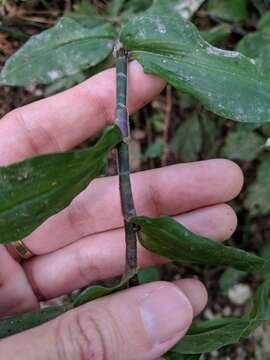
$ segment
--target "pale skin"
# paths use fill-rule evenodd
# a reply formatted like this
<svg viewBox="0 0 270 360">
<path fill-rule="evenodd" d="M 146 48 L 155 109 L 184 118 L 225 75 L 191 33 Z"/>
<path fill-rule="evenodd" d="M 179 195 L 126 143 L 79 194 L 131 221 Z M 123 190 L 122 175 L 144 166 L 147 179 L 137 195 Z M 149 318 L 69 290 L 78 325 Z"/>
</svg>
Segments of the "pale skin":
<svg viewBox="0 0 270 360">
<path fill-rule="evenodd" d="M 5 354 L 6 358 L 25 360 L 99 359 L 112 360 L 156 360 L 184 336 L 193 319 L 206 306 L 207 294 L 204 284 L 194 279 L 181 279 L 174 283 L 158 282 L 133 288 L 90 303 L 42 326 L 0 341 L 0 354 Z M 96 180 L 82 193 L 73 202 L 69 207 L 47 221 L 23 241 L 36 256 L 21 263 L 10 247 L 0 246 L 0 316 L 27 311 L 39 307 L 39 301 L 65 294 L 84 286 L 91 282 L 121 274 L 124 268 L 124 239 L 117 178 L 111 177 Z M 0 165 L 6 165 L 39 154 L 70 149 L 114 121 L 115 95 L 115 69 L 110 69 L 99 74 L 79 85 L 62 93 L 12 111 L 0 120 Z M 226 241 L 236 229 L 237 221 L 234 211 L 226 203 L 238 195 L 243 185 L 243 177 L 238 165 L 226 160 L 216 159 L 208 161 L 177 165 L 139 173 L 132 176 L 132 183 L 137 213 L 156 216 L 162 214 L 171 215 L 194 232 L 217 241 Z M 129 109 L 132 114 L 159 94 L 165 85 L 161 79 L 144 74 L 139 64 L 133 61 L 129 66 Z M 139 247 L 139 265 L 144 266 L 167 261 Z"/>
</svg>

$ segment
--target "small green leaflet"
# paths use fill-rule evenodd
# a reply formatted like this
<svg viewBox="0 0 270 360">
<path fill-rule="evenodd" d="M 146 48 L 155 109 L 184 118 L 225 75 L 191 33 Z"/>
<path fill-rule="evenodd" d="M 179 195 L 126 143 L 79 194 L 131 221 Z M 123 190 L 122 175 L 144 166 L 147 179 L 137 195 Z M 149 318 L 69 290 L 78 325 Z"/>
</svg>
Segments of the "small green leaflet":
<svg viewBox="0 0 270 360">
<path fill-rule="evenodd" d="M 230 268 L 229 268 L 225 270 L 219 279 L 219 284 L 221 291 L 225 294 L 227 293 L 230 288 L 231 288 L 236 284 L 247 275 L 246 274 L 245 272 Z"/>
<path fill-rule="evenodd" d="M 255 159 L 258 154 L 262 151 L 265 140 L 262 136 L 255 132 L 250 129 L 246 128 L 246 124 L 238 124 L 235 130 L 231 131 L 228 135 L 225 140 L 225 144 L 221 150 L 221 155 L 225 157 L 238 160 L 242 160 L 251 161 Z"/>
<path fill-rule="evenodd" d="M 210 30 L 205 30 L 201 31 L 201 34 L 204 39 L 205 40 L 212 45 L 216 46 L 217 45 L 223 41 L 228 38 L 231 33 L 232 30 L 230 25 L 226 24 L 222 24 L 218 25 L 209 29 Z"/>
<path fill-rule="evenodd" d="M 18 50 L 6 63 L 2 71 L 0 78 L 1 85 L 13 85 L 26 86 L 34 83 L 41 84 L 47 84 L 64 77 L 75 74 L 84 69 L 95 66 L 107 58 L 112 51 L 114 44 L 115 33 L 112 24 L 93 18 L 89 18 L 85 17 L 76 19 L 69 17 L 62 17 L 55 26 L 37 35 L 30 38 L 23 47 Z"/>
<path fill-rule="evenodd" d="M 202 147 L 203 143 L 202 130 L 199 119 L 199 115 L 196 111 L 192 116 L 185 121 L 176 131 L 169 145 L 172 151 L 176 154 L 180 156 L 183 161 L 194 161 L 198 159 L 198 155 Z"/>
<path fill-rule="evenodd" d="M 266 12 L 264 16 L 263 16 L 258 24 L 258 31 L 250 33 L 244 37 L 237 45 L 236 50 L 247 56 L 255 59 L 258 67 L 268 76 L 270 68 L 270 12 Z"/>
<path fill-rule="evenodd" d="M 80 293 L 75 299 L 73 303 L 73 307 L 77 307 L 94 300 L 114 293 L 128 287 L 129 282 L 135 274 L 132 275 L 123 277 L 121 281 L 116 285 L 110 288 L 98 285 L 94 285 L 90 286 Z"/>
<path fill-rule="evenodd" d="M 111 288 L 107 288 L 100 286 L 96 285 L 88 287 L 77 296 L 74 301 L 72 305 L 65 306 L 51 307 L 40 310 L 37 310 L 20 315 L 7 318 L 0 321 L 0 339 L 32 328 L 40 325 L 55 318 L 72 309 L 99 298 L 113 293 L 121 290 L 127 287 L 129 282 L 135 274 L 130 275 L 125 277 L 115 286 Z"/>
<path fill-rule="evenodd" d="M 205 265 L 229 266 L 236 269 L 252 273 L 263 271 L 269 264 L 265 259 L 248 252 L 229 246 L 225 246 L 219 243 L 194 234 L 188 230 L 182 225 L 170 217 L 164 216 L 156 218 L 151 218 L 150 217 L 133 217 L 130 221 L 140 227 L 140 241 L 145 248 L 153 252 L 170 259 L 176 261 L 183 263 L 191 263 Z"/>
<path fill-rule="evenodd" d="M 257 171 L 257 176 L 255 182 L 248 187 L 248 194 L 245 203 L 246 208 L 249 210 L 252 216 L 256 216 L 260 215 L 260 216 L 269 214 L 270 210 L 269 194 L 270 190 L 270 183 L 269 179 L 270 173 L 270 160 L 268 155 L 260 164 Z"/>
<path fill-rule="evenodd" d="M 208 3 L 208 11 L 213 15 L 221 19 L 233 22 L 241 21 L 245 20 L 248 16 L 247 5 L 247 0 L 209 0 Z"/>
<path fill-rule="evenodd" d="M 104 134 L 95 146 L 89 149 L 38 156 L 6 167 L 0 167 L 0 243 L 7 243 L 21 239 L 28 235 L 40 225 L 48 218 L 68 206 L 75 196 L 85 189 L 90 182 L 102 172 L 108 154 L 111 149 L 121 141 L 121 136 L 119 128 L 115 126 L 107 128 Z"/>
<path fill-rule="evenodd" d="M 198 354 L 215 351 L 225 346 L 237 343 L 243 338 L 250 336 L 253 331 L 265 321 L 269 320 L 270 312 L 269 292 L 270 288 L 270 280 L 266 280 L 257 290 L 253 301 L 253 305 L 249 314 L 241 318 L 226 318 L 207 321 L 193 324 L 186 337 L 177 344 L 172 350 L 173 353 L 188 354 Z"/>
<path fill-rule="evenodd" d="M 23 314 L 0 320 L 0 339 L 19 333 L 40 325 L 57 317 L 61 315 L 68 310 L 68 309 L 63 306 L 56 307 L 51 307 L 33 311 L 28 313 Z"/>
<path fill-rule="evenodd" d="M 181 18 L 181 16 L 172 11 L 160 0 L 155 0 L 153 6 L 146 13 L 131 20 L 123 29 L 121 35 L 121 40 L 125 47 L 131 50 L 134 57 L 143 65 L 145 72 L 159 76 L 167 81 L 179 90 L 190 94 L 199 100 L 211 111 L 223 117 L 245 122 L 263 122 L 270 121 L 270 80 L 259 69 L 254 61 L 237 52 L 227 51 L 215 48 L 204 40 L 195 26 Z"/>
</svg>

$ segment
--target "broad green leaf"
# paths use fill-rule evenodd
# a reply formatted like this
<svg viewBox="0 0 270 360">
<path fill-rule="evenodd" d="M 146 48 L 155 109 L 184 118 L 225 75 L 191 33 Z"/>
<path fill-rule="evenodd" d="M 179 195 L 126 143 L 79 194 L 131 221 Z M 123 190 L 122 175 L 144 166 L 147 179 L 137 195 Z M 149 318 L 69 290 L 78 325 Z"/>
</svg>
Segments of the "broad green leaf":
<svg viewBox="0 0 270 360">
<path fill-rule="evenodd" d="M 210 325 L 208 330 L 189 335 L 189 334 L 179 343 L 173 348 L 173 352 L 178 352 L 184 354 L 198 354 L 210 352 L 217 350 L 225 346 L 237 343 L 241 340 L 243 330 L 249 325 L 249 322 L 244 320 L 232 319 L 231 321 L 225 322 L 224 326 L 210 328 Z"/>
<path fill-rule="evenodd" d="M 108 153 L 115 145 L 121 141 L 121 135 L 117 126 L 112 126 L 107 129 L 102 137 L 94 147 L 82 150 L 38 156 L 6 167 L 0 167 L 0 243 L 7 243 L 21 239 L 29 234 L 47 219 L 67 206 L 77 194 L 84 190 L 91 181 L 100 174 L 103 169 L 106 159 Z"/>
<path fill-rule="evenodd" d="M 194 161 L 198 159 L 198 155 L 202 147 L 202 141 L 203 143 L 201 126 L 200 124 L 198 114 L 194 112 L 193 116 L 188 119 L 178 128 L 173 137 L 170 143 L 170 147 L 172 151 L 180 156 L 183 161 Z"/>
<path fill-rule="evenodd" d="M 112 52 L 114 41 L 115 33 L 112 25 L 95 19 L 83 17 L 82 19 L 77 19 L 69 17 L 62 17 L 55 26 L 37 35 L 30 38 L 23 47 L 16 52 L 6 63 L 2 71 L 0 79 L 0 83 L 4 85 L 15 85 L 24 86 L 34 83 L 43 84 L 47 84 L 64 77 L 77 73 L 83 69 L 94 66 L 103 61 Z"/>
<path fill-rule="evenodd" d="M 212 45 L 216 46 L 226 39 L 228 38 L 231 33 L 231 26 L 227 24 L 220 24 L 207 30 L 201 31 L 201 34 L 204 39 L 205 40 Z"/>
<path fill-rule="evenodd" d="M 270 12 L 263 17 L 258 25 L 258 31 L 249 34 L 244 37 L 237 45 L 236 49 L 243 54 L 256 60 L 257 65 L 265 74 L 269 74 L 270 66 L 270 24 L 269 20 L 270 16 Z"/>
<path fill-rule="evenodd" d="M 212 320 L 195 324 L 191 328 L 186 337 L 177 344 L 171 351 L 182 354 L 198 354 L 215 351 L 225 346 L 237 343 L 243 338 L 247 337 L 259 326 L 265 321 L 269 320 L 270 315 L 269 308 L 269 299 L 270 281 L 268 280 L 257 289 L 253 302 L 253 306 L 249 314 L 241 318 L 227 318 L 216 320 Z"/>
<path fill-rule="evenodd" d="M 129 281 L 132 279 L 133 275 L 129 275 L 131 276 L 122 277 L 124 278 L 116 285 L 110 288 L 98 285 L 94 285 L 90 286 L 80 293 L 75 299 L 72 306 L 76 307 L 80 306 L 84 304 L 99 298 L 112 294 L 125 288 L 127 288 Z"/>
<path fill-rule="evenodd" d="M 76 74 L 64 77 L 48 85 L 45 91 L 45 96 L 47 97 L 62 91 L 70 88 L 83 81 L 87 78 L 83 71 L 81 71 L 77 73 Z"/>
<path fill-rule="evenodd" d="M 0 339 L 19 333 L 40 325 L 53 319 L 61 315 L 68 310 L 66 307 L 62 306 L 56 307 L 51 307 L 38 310 L 20 315 L 15 316 L 7 318 L 0 320 Z"/>
<path fill-rule="evenodd" d="M 247 275 L 246 274 L 245 272 L 230 268 L 229 268 L 225 270 L 219 280 L 220 289 L 225 293 L 231 288 L 240 280 Z"/>
<path fill-rule="evenodd" d="M 256 180 L 253 184 L 249 186 L 248 190 L 248 194 L 245 203 L 246 208 L 250 211 L 250 214 L 254 216 L 261 215 L 266 215 L 270 213 L 270 203 L 269 199 L 270 189 L 270 160 L 267 156 L 258 167 Z"/>
<path fill-rule="evenodd" d="M 225 140 L 225 143 L 221 151 L 222 156 L 238 160 L 244 160 L 249 161 L 254 160 L 259 153 L 260 153 L 265 142 L 264 138 L 260 135 L 242 126 L 238 126 L 234 131 L 229 132 L 229 133 Z"/>
<path fill-rule="evenodd" d="M 47 86 L 45 92 L 45 96 L 49 96 L 72 87 L 79 83 L 80 83 L 87 79 L 104 70 L 110 66 L 110 57 L 107 58 L 107 59 L 95 66 L 81 71 L 73 75 L 67 76 L 58 80 L 52 83 Z"/>
<path fill-rule="evenodd" d="M 201 36 L 195 26 L 184 20 L 177 14 L 169 10 L 165 11 L 165 5 L 161 6 L 161 0 L 156 0 L 153 7 L 142 16 L 137 16 L 124 27 L 121 36 L 121 40 L 126 48 L 132 50 L 133 56 L 143 65 L 145 72 L 160 76 L 179 90 L 190 94 L 202 102 L 208 109 L 221 116 L 239 121 L 252 122 L 262 122 L 270 121 L 270 79 L 260 72 L 253 60 L 246 57 L 237 52 L 227 51 L 216 48 L 206 42 Z"/>
<path fill-rule="evenodd" d="M 140 229 L 140 241 L 145 248 L 153 252 L 170 259 L 176 261 L 183 263 L 190 263 L 206 265 L 227 266 L 240 270 L 248 272 L 259 272 L 265 269 L 269 265 L 266 260 L 258 256 L 230 246 L 225 246 L 219 243 L 194 234 L 170 217 L 162 216 L 157 218 L 141 217 L 135 217 L 131 219 L 132 223 L 138 225 Z"/>
<path fill-rule="evenodd" d="M 257 59 L 259 57 L 263 50 L 269 46 L 270 38 L 268 34 L 259 31 L 248 34 L 244 38 L 238 42 L 236 49 L 243 54 L 251 58 Z"/>
<path fill-rule="evenodd" d="M 209 0 L 208 3 L 208 11 L 213 15 L 221 19 L 230 21 L 234 22 L 235 21 L 241 21 L 246 19 L 248 15 L 247 8 L 247 0 Z"/>
</svg>

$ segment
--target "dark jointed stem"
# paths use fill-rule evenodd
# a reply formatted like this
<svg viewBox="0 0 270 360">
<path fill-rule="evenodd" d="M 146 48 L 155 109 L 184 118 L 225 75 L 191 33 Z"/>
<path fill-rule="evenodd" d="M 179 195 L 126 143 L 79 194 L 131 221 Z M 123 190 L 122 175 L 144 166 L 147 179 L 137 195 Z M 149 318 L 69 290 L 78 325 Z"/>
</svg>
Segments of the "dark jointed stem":
<svg viewBox="0 0 270 360">
<path fill-rule="evenodd" d="M 117 81 L 117 98 L 116 119 L 116 123 L 119 127 L 122 133 L 123 139 L 117 148 L 119 183 L 121 200 L 122 212 L 124 219 L 125 236 L 126 246 L 126 264 L 125 275 L 135 275 L 137 271 L 137 239 L 136 232 L 133 225 L 128 221 L 131 217 L 136 215 L 131 186 L 130 179 L 129 150 L 129 118 L 127 106 L 127 74 L 128 56 L 127 52 L 122 48 L 117 51 L 117 61 L 116 65 Z"/>
</svg>

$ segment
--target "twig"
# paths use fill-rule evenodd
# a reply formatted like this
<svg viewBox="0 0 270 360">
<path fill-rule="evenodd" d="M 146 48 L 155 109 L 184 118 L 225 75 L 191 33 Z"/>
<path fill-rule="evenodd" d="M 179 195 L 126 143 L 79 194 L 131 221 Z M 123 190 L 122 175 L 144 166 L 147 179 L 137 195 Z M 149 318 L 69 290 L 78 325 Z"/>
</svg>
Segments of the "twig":
<svg viewBox="0 0 270 360">
<path fill-rule="evenodd" d="M 121 200 L 122 212 L 124 219 L 126 250 L 126 265 L 125 276 L 130 275 L 135 275 L 137 272 L 137 239 L 136 232 L 133 226 L 129 221 L 131 217 L 136 215 L 131 186 L 130 177 L 129 150 L 129 117 L 127 107 L 127 74 L 128 54 L 122 47 L 116 51 L 117 61 L 116 65 L 117 81 L 117 98 L 116 119 L 116 123 L 119 127 L 122 133 L 123 141 L 118 145 L 117 150 L 119 182 Z"/>
</svg>

